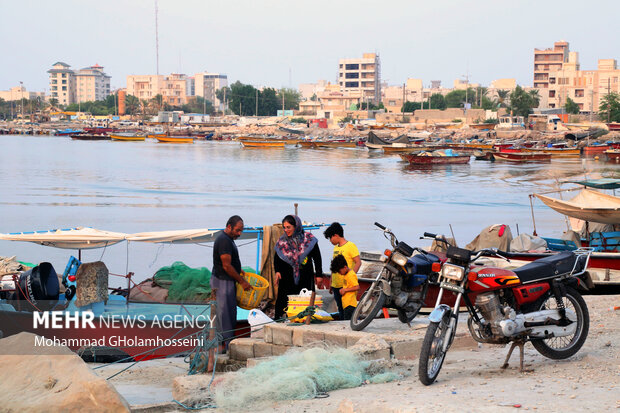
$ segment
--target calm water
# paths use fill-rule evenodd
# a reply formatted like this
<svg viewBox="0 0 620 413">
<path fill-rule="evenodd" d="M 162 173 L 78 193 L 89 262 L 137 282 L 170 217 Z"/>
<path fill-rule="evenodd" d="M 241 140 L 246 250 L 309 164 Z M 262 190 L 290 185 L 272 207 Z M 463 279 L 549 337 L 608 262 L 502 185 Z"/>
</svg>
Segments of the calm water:
<svg viewBox="0 0 620 413">
<path fill-rule="evenodd" d="M 555 160 L 550 163 L 515 165 L 471 160 L 471 164 L 412 170 L 396 156 L 387 156 L 362 149 L 244 149 L 234 142 L 200 142 L 193 145 L 160 144 L 153 142 L 74 141 L 66 137 L 32 136 L 0 136 L 0 233 L 85 226 L 128 233 L 159 230 L 222 227 L 231 214 L 240 214 L 248 227 L 277 223 L 298 204 L 302 220 L 329 223 L 336 220 L 346 224 L 345 235 L 363 250 L 383 250 L 388 244 L 372 224 L 377 221 L 389 226 L 401 239 L 419 246 L 418 237 L 425 231 L 449 234 L 451 223 L 458 242 L 464 245 L 472 240 L 483 227 L 498 223 L 509 224 L 515 236 L 517 222 L 521 232 L 533 232 L 528 194 L 554 188 L 558 179 L 593 177 L 619 171 L 618 165 L 591 160 Z M 191 266 L 212 266 L 211 248 L 199 246 L 162 246 L 123 243 L 103 250 L 83 251 L 83 261 L 103 259 L 112 272 L 124 273 L 127 268 L 143 280 L 158 268 L 180 259 Z M 75 252 L 30 244 L 0 241 L 0 256 L 17 255 L 19 259 L 33 262 L 50 261 L 61 273 L 70 254 Z M 536 201 L 535 212 L 538 233 L 558 237 L 565 227 L 563 217 Z M 256 245 L 250 244 L 241 248 L 243 265 L 255 266 Z M 331 251 L 331 245 L 318 233 L 322 252 Z"/>
</svg>

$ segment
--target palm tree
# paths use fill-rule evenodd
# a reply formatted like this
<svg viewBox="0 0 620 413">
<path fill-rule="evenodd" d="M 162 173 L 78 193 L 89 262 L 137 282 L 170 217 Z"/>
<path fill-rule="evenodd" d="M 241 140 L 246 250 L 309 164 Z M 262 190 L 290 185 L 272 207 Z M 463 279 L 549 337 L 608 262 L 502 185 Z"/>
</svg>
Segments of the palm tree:
<svg viewBox="0 0 620 413">
<path fill-rule="evenodd" d="M 533 101 L 533 106 L 531 107 L 538 107 L 540 102 L 540 95 L 538 89 L 532 89 L 528 91 L 528 93 L 531 97 Z"/>
<path fill-rule="evenodd" d="M 507 101 L 509 93 L 509 90 L 498 89 L 497 92 L 498 97 L 497 101 L 498 103 L 498 107 L 507 107 Z"/>
</svg>

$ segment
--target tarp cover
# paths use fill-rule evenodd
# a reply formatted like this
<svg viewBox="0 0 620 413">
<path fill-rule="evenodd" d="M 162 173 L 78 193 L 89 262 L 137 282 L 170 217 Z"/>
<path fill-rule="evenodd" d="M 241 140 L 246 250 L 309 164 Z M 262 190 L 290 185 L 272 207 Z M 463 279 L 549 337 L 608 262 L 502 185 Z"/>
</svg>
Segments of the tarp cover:
<svg viewBox="0 0 620 413">
<path fill-rule="evenodd" d="M 562 214 L 570 217 L 580 219 L 585 221 L 612 224 L 620 224 L 620 198 L 615 196 L 606 194 L 588 189 L 584 189 L 576 196 L 569 201 L 564 201 L 538 194 L 533 194 L 549 207 Z"/>
<path fill-rule="evenodd" d="M 472 242 L 468 244 L 465 248 L 473 251 L 477 251 L 486 248 L 496 248 L 503 251 L 510 251 L 510 245 L 513 238 L 509 226 L 500 224 L 496 224 L 483 229 L 480 233 Z"/>
<path fill-rule="evenodd" d="M 47 246 L 52 246 L 57 248 L 72 249 L 88 249 L 99 248 L 112 245 L 125 240 L 127 234 L 100 230 L 88 227 L 76 227 L 78 228 L 52 230 L 46 231 L 24 232 L 20 233 L 0 234 L 0 240 L 20 241 L 24 241 L 36 243 Z"/>
<path fill-rule="evenodd" d="M 543 239 L 539 237 L 530 235 L 525 233 L 522 233 L 517 237 L 512 240 L 510 244 L 510 252 L 543 252 L 547 250 L 547 242 Z"/>
</svg>

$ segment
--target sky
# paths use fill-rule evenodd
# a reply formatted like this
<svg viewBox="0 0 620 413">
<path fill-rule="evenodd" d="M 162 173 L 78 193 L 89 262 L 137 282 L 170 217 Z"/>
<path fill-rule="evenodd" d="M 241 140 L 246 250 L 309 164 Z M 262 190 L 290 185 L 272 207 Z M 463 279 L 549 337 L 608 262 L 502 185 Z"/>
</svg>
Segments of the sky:
<svg viewBox="0 0 620 413">
<path fill-rule="evenodd" d="M 382 79 L 392 85 L 401 85 L 409 78 L 420 78 L 427 87 L 432 80 L 441 80 L 444 87 L 452 87 L 454 80 L 469 77 L 469 82 L 486 85 L 498 78 L 516 78 L 519 85 L 532 86 L 534 48 L 552 48 L 554 41 L 567 40 L 571 50 L 579 52 L 582 70 L 596 69 L 598 58 L 620 59 L 619 0 L 470 0 L 356 0 L 226 0 L 158 0 L 159 44 L 159 74 L 182 73 L 190 75 L 205 71 L 227 74 L 230 83 L 238 81 L 260 87 L 296 87 L 301 83 L 314 83 L 322 79 L 335 82 L 339 59 L 360 57 L 368 51 L 380 54 Z M 0 36 L 1 40 L 0 90 L 7 90 L 22 81 L 28 91 L 48 91 L 48 71 L 55 62 L 62 60 L 76 70 L 98 63 L 110 77 L 112 89 L 126 87 L 126 75 L 157 73 L 155 38 L 155 0 L 0 0 Z"/>
</svg>

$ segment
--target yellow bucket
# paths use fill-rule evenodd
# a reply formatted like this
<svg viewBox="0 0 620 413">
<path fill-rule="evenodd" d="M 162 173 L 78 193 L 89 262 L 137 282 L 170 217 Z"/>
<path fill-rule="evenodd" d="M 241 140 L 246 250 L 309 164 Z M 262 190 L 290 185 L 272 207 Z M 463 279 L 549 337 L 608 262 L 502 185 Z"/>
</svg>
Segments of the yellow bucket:
<svg viewBox="0 0 620 413">
<path fill-rule="evenodd" d="M 244 277 L 247 282 L 253 287 L 251 290 L 245 291 L 238 282 L 236 285 L 236 297 L 238 306 L 243 309 L 250 310 L 258 307 L 266 293 L 270 283 L 264 278 L 257 274 L 245 272 Z"/>
</svg>

